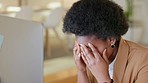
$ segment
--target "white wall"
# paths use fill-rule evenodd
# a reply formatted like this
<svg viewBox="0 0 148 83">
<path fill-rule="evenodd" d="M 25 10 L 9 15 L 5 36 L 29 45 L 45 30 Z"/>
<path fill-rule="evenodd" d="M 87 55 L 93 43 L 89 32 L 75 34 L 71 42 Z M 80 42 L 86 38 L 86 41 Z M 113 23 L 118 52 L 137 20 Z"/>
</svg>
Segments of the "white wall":
<svg viewBox="0 0 148 83">
<path fill-rule="evenodd" d="M 148 0 L 133 0 L 134 2 L 134 8 L 133 13 L 134 11 L 132 19 L 140 24 L 135 23 L 134 26 L 131 26 L 135 28 L 130 28 L 126 35 L 124 35 L 124 39 L 125 38 L 132 41 L 137 42 L 143 43 L 144 44 L 148 44 L 148 37 L 147 39 L 148 31 L 148 15 L 147 17 L 148 11 Z M 125 11 L 127 6 L 126 4 L 126 0 L 114 0 L 116 3 L 122 6 Z"/>
<path fill-rule="evenodd" d="M 126 3 L 126 0 L 112 0 L 114 1 L 118 4 L 119 4 L 125 11 L 127 7 Z"/>
<path fill-rule="evenodd" d="M 148 1 L 146 0 L 144 2 L 144 15 L 143 13 L 144 17 L 143 19 L 144 25 L 144 29 L 143 32 L 144 30 L 141 42 L 148 45 L 148 36 L 147 38 L 148 34 Z"/>
</svg>

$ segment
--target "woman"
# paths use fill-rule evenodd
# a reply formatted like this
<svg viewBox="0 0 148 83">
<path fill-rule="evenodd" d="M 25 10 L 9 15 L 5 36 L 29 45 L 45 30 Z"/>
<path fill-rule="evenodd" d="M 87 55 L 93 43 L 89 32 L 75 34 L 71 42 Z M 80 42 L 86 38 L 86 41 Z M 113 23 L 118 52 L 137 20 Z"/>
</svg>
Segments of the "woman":
<svg viewBox="0 0 148 83">
<path fill-rule="evenodd" d="M 75 34 L 76 38 L 76 43 L 73 52 L 75 60 L 78 70 L 78 83 L 148 83 L 148 49 L 141 46 L 135 43 L 125 40 L 120 36 L 124 35 L 127 32 L 128 28 L 128 24 L 123 12 L 122 8 L 120 6 L 109 0 L 82 0 L 73 4 L 73 5 L 67 13 L 64 19 L 64 26 L 63 31 L 67 33 L 71 33 Z"/>
</svg>

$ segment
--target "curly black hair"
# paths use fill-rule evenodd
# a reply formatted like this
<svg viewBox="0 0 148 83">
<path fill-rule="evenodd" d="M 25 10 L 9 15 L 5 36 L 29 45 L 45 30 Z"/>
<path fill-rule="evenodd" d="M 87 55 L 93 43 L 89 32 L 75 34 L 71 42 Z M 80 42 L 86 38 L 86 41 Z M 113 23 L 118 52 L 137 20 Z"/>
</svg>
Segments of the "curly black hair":
<svg viewBox="0 0 148 83">
<path fill-rule="evenodd" d="M 82 36 L 95 35 L 95 36 L 100 38 L 105 39 L 108 37 L 114 37 L 118 39 L 119 38 L 123 35 L 128 31 L 128 26 L 129 28 L 128 22 L 124 14 L 124 12 L 122 8 L 118 5 L 112 1 L 108 0 L 81 0 L 77 2 L 73 4 L 73 5 L 66 14 L 64 20 L 63 28 L 63 32 L 70 33 L 72 33 L 76 35 L 77 36 Z"/>
</svg>

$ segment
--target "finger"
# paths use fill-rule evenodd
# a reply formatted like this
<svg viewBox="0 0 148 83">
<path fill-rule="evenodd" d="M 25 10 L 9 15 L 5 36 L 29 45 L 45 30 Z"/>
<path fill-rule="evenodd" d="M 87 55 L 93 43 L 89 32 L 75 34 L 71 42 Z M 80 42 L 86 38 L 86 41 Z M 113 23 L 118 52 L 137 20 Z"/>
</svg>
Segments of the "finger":
<svg viewBox="0 0 148 83">
<path fill-rule="evenodd" d="M 77 47 L 74 47 L 73 50 L 73 54 L 76 55 Z"/>
<path fill-rule="evenodd" d="M 88 65 L 89 64 L 86 58 L 82 52 L 81 51 L 81 56 L 85 64 Z"/>
<path fill-rule="evenodd" d="M 103 59 L 108 63 L 109 63 L 108 56 L 107 58 L 107 53 L 105 52 L 107 52 L 106 48 L 103 52 Z"/>
<path fill-rule="evenodd" d="M 81 56 L 81 53 L 79 53 L 76 57 L 75 55 L 75 60 L 80 60 Z"/>
<path fill-rule="evenodd" d="M 93 53 L 95 58 L 99 60 L 102 58 L 97 49 L 90 43 L 88 43 L 88 45 L 91 49 Z"/>
<path fill-rule="evenodd" d="M 85 46 L 86 45 L 80 44 L 84 53 L 84 56 L 85 54 L 87 58 L 88 57 L 90 59 L 94 59 L 94 57 L 87 47 Z"/>
<path fill-rule="evenodd" d="M 74 60 L 77 65 L 77 61 L 78 63 L 81 59 L 81 54 L 79 52 L 79 54 L 74 56 Z"/>
<path fill-rule="evenodd" d="M 84 49 L 85 48 L 81 47 L 81 52 L 85 57 L 88 63 L 90 60 L 91 60 L 84 51 Z"/>
<path fill-rule="evenodd" d="M 76 47 L 78 46 L 74 47 L 73 52 L 75 58 L 78 54 L 79 55 L 80 52 L 78 52 L 78 47 Z"/>
<path fill-rule="evenodd" d="M 73 53 L 74 55 L 78 55 L 80 52 L 80 47 L 78 43 L 76 43 L 75 48 L 74 46 Z"/>
<path fill-rule="evenodd" d="M 77 42 L 77 53 L 80 53 L 80 46 Z"/>
<path fill-rule="evenodd" d="M 77 41 L 75 41 L 74 47 L 78 46 L 77 45 Z"/>
<path fill-rule="evenodd" d="M 86 58 L 88 62 L 90 59 L 88 56 L 88 55 L 85 51 L 83 47 L 82 46 L 80 47 L 81 51 Z"/>
</svg>

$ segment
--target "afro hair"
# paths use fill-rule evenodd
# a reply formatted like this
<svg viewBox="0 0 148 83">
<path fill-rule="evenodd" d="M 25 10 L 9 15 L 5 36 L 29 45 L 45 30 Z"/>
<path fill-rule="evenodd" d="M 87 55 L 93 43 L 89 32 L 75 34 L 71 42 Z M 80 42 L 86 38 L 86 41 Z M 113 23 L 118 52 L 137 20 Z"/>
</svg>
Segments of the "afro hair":
<svg viewBox="0 0 148 83">
<path fill-rule="evenodd" d="M 63 32 L 68 33 L 72 33 L 76 35 L 77 36 L 82 36 L 95 35 L 95 36 L 100 38 L 105 39 L 108 37 L 112 37 L 119 38 L 123 35 L 128 31 L 128 26 L 129 28 L 128 22 L 125 16 L 122 8 L 118 5 L 112 1 L 108 0 L 81 0 L 77 2 L 73 4 L 73 5 L 66 14 L 64 20 L 63 28 Z"/>
</svg>

